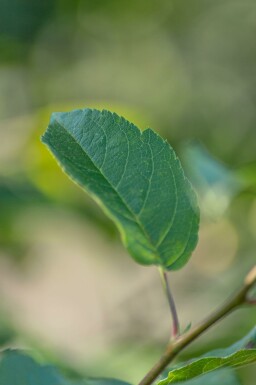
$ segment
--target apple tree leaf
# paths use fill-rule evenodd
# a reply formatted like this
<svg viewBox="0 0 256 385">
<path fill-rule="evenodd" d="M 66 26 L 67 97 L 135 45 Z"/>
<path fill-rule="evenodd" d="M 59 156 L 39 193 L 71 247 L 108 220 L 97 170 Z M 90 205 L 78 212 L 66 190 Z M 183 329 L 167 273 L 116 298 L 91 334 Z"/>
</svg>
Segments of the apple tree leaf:
<svg viewBox="0 0 256 385">
<path fill-rule="evenodd" d="M 72 180 L 82 187 L 102 208 L 109 217 L 114 221 L 118 228 L 125 246 L 136 261 L 145 265 L 157 265 L 167 270 L 174 270 L 182 267 L 188 260 L 197 243 L 198 236 L 199 214 L 196 197 L 190 183 L 185 176 L 179 160 L 171 146 L 151 129 L 141 130 L 120 116 L 105 110 L 102 111 L 87 109 L 63 113 L 53 113 L 48 127 L 42 139 L 56 158 L 62 168 Z"/>
</svg>

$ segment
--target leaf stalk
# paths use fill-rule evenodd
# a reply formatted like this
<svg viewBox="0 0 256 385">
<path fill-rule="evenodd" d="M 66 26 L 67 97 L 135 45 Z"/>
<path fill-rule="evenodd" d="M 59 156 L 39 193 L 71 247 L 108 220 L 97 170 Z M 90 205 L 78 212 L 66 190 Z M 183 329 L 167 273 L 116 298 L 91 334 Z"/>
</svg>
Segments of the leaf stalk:
<svg viewBox="0 0 256 385">
<path fill-rule="evenodd" d="M 174 299 L 171 290 L 169 283 L 168 277 L 168 273 L 162 269 L 160 269 L 160 273 L 164 290 L 166 294 L 172 318 L 172 326 L 171 335 L 172 339 L 176 339 L 179 336 L 180 332 L 180 326 L 179 322 L 178 315 Z"/>
</svg>

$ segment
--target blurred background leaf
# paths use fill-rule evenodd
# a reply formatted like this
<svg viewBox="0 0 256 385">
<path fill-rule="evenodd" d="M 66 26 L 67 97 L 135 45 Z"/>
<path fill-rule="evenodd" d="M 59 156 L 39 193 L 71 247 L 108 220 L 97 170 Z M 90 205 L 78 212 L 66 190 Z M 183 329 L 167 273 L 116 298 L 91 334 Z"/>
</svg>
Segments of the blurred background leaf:
<svg viewBox="0 0 256 385">
<path fill-rule="evenodd" d="M 41 385 L 113 385 L 129 385 L 128 383 L 113 379 L 96 378 L 80 379 L 69 379 L 63 376 L 55 367 L 48 365 L 41 365 L 23 352 L 12 350 L 7 350 L 1 353 L 0 370 L 0 385 L 25 385 L 29 382 L 33 381 Z"/>
</svg>

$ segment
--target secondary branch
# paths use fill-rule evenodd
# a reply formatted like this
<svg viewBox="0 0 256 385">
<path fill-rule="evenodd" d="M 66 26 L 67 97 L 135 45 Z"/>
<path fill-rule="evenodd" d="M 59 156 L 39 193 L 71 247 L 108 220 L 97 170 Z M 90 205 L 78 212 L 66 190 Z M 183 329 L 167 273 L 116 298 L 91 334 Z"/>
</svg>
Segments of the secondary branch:
<svg viewBox="0 0 256 385">
<path fill-rule="evenodd" d="M 245 279 L 241 288 L 231 297 L 218 309 L 214 312 L 207 318 L 194 327 L 187 333 L 178 337 L 173 341 L 171 341 L 162 357 L 160 359 L 140 382 L 139 385 L 150 385 L 173 360 L 180 352 L 205 331 L 218 321 L 220 320 L 238 307 L 244 304 L 253 304 L 254 300 L 249 298 L 249 293 L 251 289 L 256 283 L 256 264 L 248 274 Z"/>
</svg>

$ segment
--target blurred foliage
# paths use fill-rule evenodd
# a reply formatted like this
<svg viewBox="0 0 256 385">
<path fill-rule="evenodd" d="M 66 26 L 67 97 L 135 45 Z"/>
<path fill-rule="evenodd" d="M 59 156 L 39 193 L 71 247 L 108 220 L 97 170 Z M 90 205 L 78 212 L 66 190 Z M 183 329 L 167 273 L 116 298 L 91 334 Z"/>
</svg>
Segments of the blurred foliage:
<svg viewBox="0 0 256 385">
<path fill-rule="evenodd" d="M 33 43 L 37 34 L 46 21 L 52 16 L 55 6 L 54 1 L 48 0 L 43 2 L 36 0 L 37 1 L 17 0 L 1 0 L 0 5 L 1 9 L 0 16 L 0 45 L 2 61 L 18 61 L 24 59 L 29 52 L 30 47 Z"/>
<path fill-rule="evenodd" d="M 201 199 L 201 209 L 204 214 L 213 218 L 222 216 L 228 207 L 234 196 L 238 194 L 244 187 L 242 181 L 234 171 L 230 170 L 222 164 L 218 160 L 213 158 L 200 144 L 193 142 L 184 147 L 183 154 L 184 162 L 190 177 L 191 182 L 196 186 Z"/>
<path fill-rule="evenodd" d="M 110 379 L 99 378 L 73 379 L 64 377 L 56 368 L 48 365 L 40 365 L 30 357 L 21 352 L 13 350 L 7 350 L 1 354 L 0 369 L 0 385 L 25 385 L 29 382 L 39 383 L 42 385 L 50 385 L 54 384 L 63 385 L 129 385 L 128 383 L 108 378 Z"/>
<path fill-rule="evenodd" d="M 22 285 L 30 279 L 35 267 L 43 274 L 49 251 L 49 243 L 65 238 L 67 231 L 75 236 L 80 228 L 79 238 L 87 251 L 92 237 L 86 225 L 95 230 L 99 240 L 105 237 L 114 249 L 119 243 L 118 236 L 110 223 L 92 202 L 63 175 L 39 141 L 52 111 L 65 111 L 81 107 L 105 108 L 123 115 L 141 128 L 152 127 L 166 137 L 187 165 L 187 172 L 196 175 L 193 180 L 202 204 L 208 202 L 203 214 L 199 247 L 191 259 L 188 274 L 175 282 L 180 306 L 192 320 L 219 301 L 234 288 L 255 261 L 256 219 L 256 108 L 256 52 L 255 48 L 256 18 L 256 4 L 254 0 L 142 0 L 138 1 L 98 0 L 0 0 L 0 265 L 0 294 L 8 315 L 15 321 L 16 339 L 32 346 L 20 321 L 26 312 L 19 301 L 24 289 Z M 158 355 L 166 338 L 164 324 L 161 335 L 156 334 L 156 325 L 165 318 L 165 301 L 160 306 L 157 288 L 152 283 L 141 280 L 143 288 L 135 282 L 136 269 L 132 274 L 132 289 L 130 285 L 129 267 L 125 267 L 125 274 L 117 291 L 125 293 L 112 321 L 106 322 L 110 319 L 109 303 L 100 331 L 105 336 L 110 328 L 115 336 L 112 351 L 104 339 L 96 359 L 87 364 L 95 374 L 102 356 L 101 370 L 109 375 L 124 373 L 128 360 L 130 369 L 126 376 L 129 381 L 137 381 Z M 229 343 L 245 334 L 256 321 L 255 311 L 249 309 L 239 312 L 206 340 L 211 348 Z M 73 358 L 72 349 L 61 356 L 53 336 L 51 348 L 59 359 L 84 368 L 85 358 Z M 255 368 L 240 372 L 244 383 L 251 384 L 255 377 Z M 117 274 L 114 270 L 108 281 L 99 281 L 101 292 L 107 292 L 108 284 L 114 285 Z M 189 159 L 183 143 L 191 141 L 200 144 Z M 203 340 L 188 351 L 187 357 L 205 352 Z M 101 275 L 107 265 L 100 258 L 94 275 Z M 40 276 L 36 275 L 30 290 L 37 294 L 36 285 Z M 119 261 L 119 251 L 114 251 L 112 260 Z M 35 347 L 43 350 L 43 336 Z M 152 345 L 148 346 L 148 335 L 155 336 Z M 61 328 L 58 324 L 51 335 L 56 336 Z M 65 256 L 67 242 L 59 252 Z M 135 366 L 141 357 L 145 357 L 139 368 Z M 95 292 L 88 290 L 87 296 L 92 297 Z M 150 317 L 140 310 L 146 307 Z M 88 319 L 93 312 L 93 305 L 88 312 Z M 57 258 L 58 252 L 53 248 L 52 254 Z M 67 339 L 69 333 L 63 332 L 63 338 Z M 48 229 L 55 232 L 51 239 Z M 38 238 L 38 226 L 43 234 Z M 13 305 L 11 299 L 19 297 Z M 208 191 L 211 199 L 205 200 Z M 36 298 L 33 307 L 41 299 Z M 126 264 L 125 258 L 119 264 Z"/>
<path fill-rule="evenodd" d="M 3 309 L 1 309 L 1 313 L 2 313 L 0 320 L 0 345 L 3 346 L 7 346 L 13 342 L 17 337 L 17 333 L 12 323 L 9 318 L 3 315 L 4 313 Z"/>
</svg>

